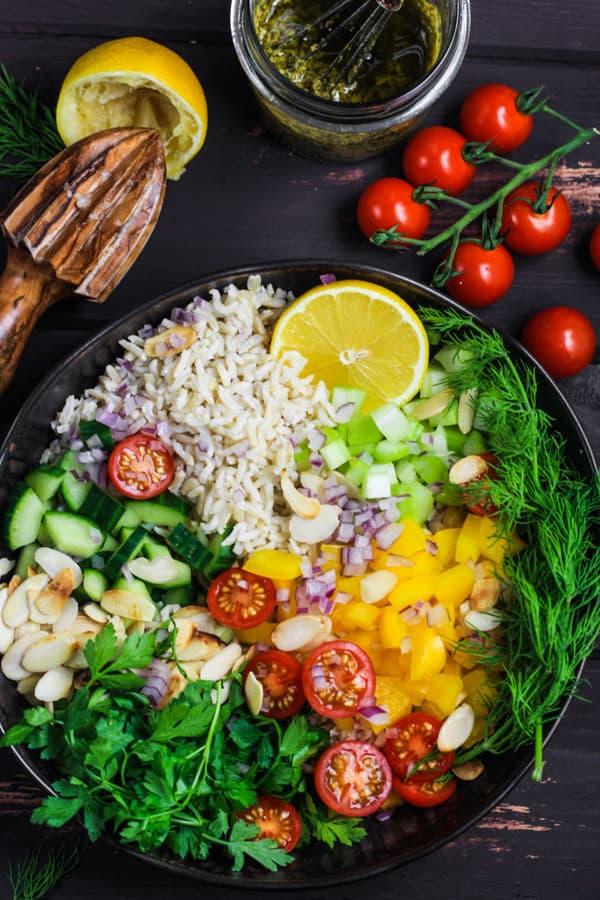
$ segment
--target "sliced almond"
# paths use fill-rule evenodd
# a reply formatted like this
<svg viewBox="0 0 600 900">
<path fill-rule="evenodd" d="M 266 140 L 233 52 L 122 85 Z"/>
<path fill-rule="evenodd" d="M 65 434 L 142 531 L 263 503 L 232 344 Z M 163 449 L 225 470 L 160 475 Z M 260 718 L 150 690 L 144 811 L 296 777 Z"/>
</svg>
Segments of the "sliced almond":
<svg viewBox="0 0 600 900">
<path fill-rule="evenodd" d="M 501 591 L 501 586 L 499 580 L 491 575 L 480 578 L 476 578 L 471 593 L 470 602 L 473 610 L 482 611 L 487 611 L 495 607 L 499 599 Z"/>
<path fill-rule="evenodd" d="M 187 647 L 191 640 L 196 628 L 194 620 L 190 618 L 188 619 L 181 619 L 176 622 L 176 627 L 177 631 L 175 639 L 175 650 L 178 656 Z"/>
<path fill-rule="evenodd" d="M 31 616 L 34 621 L 40 621 L 44 624 L 54 624 L 59 618 L 74 589 L 74 580 L 73 573 L 68 567 L 58 573 L 42 591 L 35 597 L 31 598 Z"/>
<path fill-rule="evenodd" d="M 9 587 L 9 595 L 2 609 L 2 616 L 5 624 L 9 627 L 17 627 L 25 623 L 30 617 L 30 597 L 35 597 L 49 583 L 49 579 L 47 575 L 42 573 L 34 576 L 23 581 L 11 592 Z"/>
<path fill-rule="evenodd" d="M 449 482 L 456 485 L 462 485 L 467 484 L 483 476 L 488 470 L 488 464 L 480 455 L 472 454 L 457 461 L 449 470 Z"/>
<path fill-rule="evenodd" d="M 147 356 L 153 358 L 166 358 L 180 353 L 192 344 L 196 338 L 196 334 L 195 329 L 191 326 L 174 326 L 147 339 L 144 344 L 144 351 Z"/>
<path fill-rule="evenodd" d="M 474 725 L 475 720 L 474 711 L 468 703 L 464 703 L 458 707 L 445 719 L 440 728 L 437 739 L 437 745 L 439 750 L 444 753 L 456 750 L 467 740 L 471 733 Z"/>
<path fill-rule="evenodd" d="M 317 499 L 313 497 L 309 497 L 299 491 L 295 486 L 287 474 L 286 469 L 281 472 L 281 487 L 284 498 L 294 513 L 304 519 L 315 519 L 320 513 L 321 505 Z"/>
<path fill-rule="evenodd" d="M 13 643 L 6 652 L 2 658 L 0 666 L 1 670 L 7 679 L 18 682 L 29 676 L 31 672 L 23 667 L 22 663 L 23 655 L 30 645 L 39 640 L 39 632 L 24 635 Z"/>
<path fill-rule="evenodd" d="M 86 615 L 79 613 L 76 617 L 69 630 L 75 635 L 86 633 L 99 634 L 103 626 Z"/>
<path fill-rule="evenodd" d="M 15 641 L 15 629 L 5 625 L 1 615 L 0 618 L 0 654 L 4 654 Z"/>
<path fill-rule="evenodd" d="M 463 619 L 464 626 L 475 631 L 482 632 L 489 632 L 494 630 L 501 624 L 503 617 L 501 613 L 495 609 L 491 609 L 488 611 L 479 611 L 471 609 L 466 614 Z"/>
<path fill-rule="evenodd" d="M 172 581 L 178 575 L 178 568 L 175 560 L 169 556 L 159 556 L 152 560 L 143 557 L 139 557 L 131 560 L 127 563 L 127 567 L 133 576 L 141 579 L 152 584 L 159 585 L 166 584 Z"/>
<path fill-rule="evenodd" d="M 304 471 L 300 473 L 300 484 L 306 489 L 317 495 L 322 492 L 324 484 L 324 479 L 315 473 L 310 471 Z"/>
<path fill-rule="evenodd" d="M 294 616 L 278 624 L 272 634 L 272 641 L 277 649 L 288 652 L 312 649 L 327 640 L 331 632 L 331 621 L 329 617 L 317 615 L 306 614 Z"/>
<path fill-rule="evenodd" d="M 17 684 L 16 688 L 18 693 L 24 696 L 34 695 L 33 694 L 35 687 L 40 678 L 40 674 L 31 674 L 20 680 Z"/>
<path fill-rule="evenodd" d="M 329 504 L 322 504 L 318 515 L 311 519 L 302 518 L 296 514 L 292 515 L 289 522 L 290 534 L 293 540 L 300 543 L 317 544 L 325 541 L 333 535 L 339 523 L 340 513 L 340 507 Z"/>
<path fill-rule="evenodd" d="M 98 604 L 94 602 L 87 602 L 82 608 L 83 613 L 95 622 L 102 625 L 106 624 L 110 620 L 110 615 Z"/>
<path fill-rule="evenodd" d="M 81 584 L 83 579 L 81 568 L 73 559 L 66 554 L 54 548 L 48 547 L 40 547 L 36 550 L 34 558 L 37 565 L 53 579 L 64 569 L 68 569 L 72 572 L 74 584 L 74 589 L 78 588 Z"/>
<path fill-rule="evenodd" d="M 454 391 L 450 388 L 444 388 L 434 394 L 430 397 L 418 403 L 411 412 L 411 416 L 420 421 L 445 412 L 449 404 L 454 397 Z"/>
<path fill-rule="evenodd" d="M 256 677 L 254 672 L 250 671 L 245 681 L 244 687 L 244 691 L 248 708 L 253 715 L 259 715 L 261 710 L 264 696 L 264 691 L 262 683 Z"/>
<path fill-rule="evenodd" d="M 185 646 L 178 655 L 179 659 L 184 662 L 201 660 L 205 661 L 209 660 L 219 653 L 225 645 L 223 641 L 215 635 L 200 631 L 194 625 L 190 638 Z"/>
<path fill-rule="evenodd" d="M 31 644 L 25 651 L 22 658 L 22 665 L 28 672 L 35 673 L 45 672 L 63 665 L 78 649 L 78 641 L 73 635 L 66 633 L 46 635 Z"/>
<path fill-rule="evenodd" d="M 472 759 L 460 765 L 454 766 L 452 768 L 453 774 L 462 781 L 473 781 L 483 773 L 484 769 L 484 765 L 482 761 L 478 759 Z"/>
<path fill-rule="evenodd" d="M 396 585 L 398 581 L 398 577 L 392 572 L 384 570 L 378 570 L 362 577 L 360 583 L 360 589 L 361 601 L 372 604 L 384 599 Z"/>
<path fill-rule="evenodd" d="M 48 671 L 40 678 L 35 687 L 34 694 L 37 700 L 47 703 L 52 703 L 69 696 L 72 688 L 74 675 L 73 671 L 63 666 L 61 666 Z"/>
<path fill-rule="evenodd" d="M 29 621 L 18 627 L 14 630 L 15 640 L 17 640 L 21 637 L 27 634 L 33 633 L 37 633 L 39 634 L 42 630 L 41 624 L 35 622 Z"/>
<path fill-rule="evenodd" d="M 207 681 L 217 681 L 229 674 L 235 662 L 242 654 L 242 647 L 236 641 L 224 646 L 224 647 L 204 664 L 200 671 L 200 679 Z"/>
<path fill-rule="evenodd" d="M 17 587 L 19 587 L 23 580 L 20 576 L 15 574 L 15 575 L 11 577 L 10 581 L 8 583 L 8 594 L 11 595 Z"/>
<path fill-rule="evenodd" d="M 458 406 L 458 418 L 457 422 L 459 430 L 462 434 L 467 434 L 472 430 L 475 412 L 476 404 L 479 392 L 475 387 L 461 392 L 459 397 Z"/>
<path fill-rule="evenodd" d="M 76 671 L 79 670 L 87 669 L 89 665 L 84 653 L 84 648 L 88 641 L 89 640 L 93 640 L 96 635 L 78 635 L 78 641 L 79 647 L 69 658 L 64 664 L 67 667 Z"/>
<path fill-rule="evenodd" d="M 104 592 L 101 601 L 101 607 L 113 615 L 117 615 L 123 618 L 128 619 L 146 622 L 150 622 L 155 619 L 157 612 L 155 604 L 150 600 L 133 592 L 117 589 L 112 589 Z"/>
</svg>

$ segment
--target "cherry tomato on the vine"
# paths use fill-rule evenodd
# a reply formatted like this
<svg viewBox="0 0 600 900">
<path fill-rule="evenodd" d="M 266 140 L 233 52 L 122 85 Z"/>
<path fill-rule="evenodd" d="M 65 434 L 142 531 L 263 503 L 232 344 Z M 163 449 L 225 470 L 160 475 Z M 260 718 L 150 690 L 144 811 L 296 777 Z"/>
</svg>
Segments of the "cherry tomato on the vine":
<svg viewBox="0 0 600 900">
<path fill-rule="evenodd" d="M 255 840 L 264 839 L 274 839 L 285 851 L 290 852 L 295 848 L 301 836 L 302 824 L 300 817 L 293 805 L 277 797 L 259 795 L 255 803 L 238 814 L 238 818 L 257 826 L 260 830 Z"/>
<path fill-rule="evenodd" d="M 487 143 L 490 150 L 497 153 L 508 153 L 516 149 L 526 141 L 533 129 L 533 116 L 519 112 L 517 105 L 519 92 L 510 86 L 498 83 L 490 83 L 479 86 L 464 99 L 460 114 L 460 130 L 471 142 Z"/>
<path fill-rule="evenodd" d="M 436 753 L 437 737 L 442 723 L 439 719 L 426 713 L 415 712 L 404 716 L 387 729 L 387 736 L 385 746 L 385 754 L 394 773 L 404 779 L 408 777 L 415 781 L 430 781 L 448 771 L 454 759 L 454 752 Z"/>
<path fill-rule="evenodd" d="M 477 242 L 466 240 L 458 244 L 453 263 L 454 274 L 447 282 L 445 287 L 450 296 L 469 307 L 483 307 L 497 302 L 511 287 L 514 277 L 514 265 L 511 255 L 501 243 L 490 249 L 486 249 Z"/>
<path fill-rule="evenodd" d="M 317 763 L 314 776 L 317 793 L 326 806 L 338 813 L 350 817 L 365 816 L 377 812 L 390 794 L 392 785 L 392 771 L 384 753 L 371 743 L 355 740 L 348 740 L 334 744 L 324 751 Z"/>
<path fill-rule="evenodd" d="M 263 699 L 260 710 L 261 714 L 271 718 L 281 719 L 290 717 L 299 711 L 303 705 L 305 700 L 302 684 L 302 667 L 296 658 L 285 652 L 275 649 L 271 649 L 257 653 L 253 656 L 244 671 L 243 679 L 244 685 L 251 672 L 261 684 L 263 689 Z"/>
<path fill-rule="evenodd" d="M 462 151 L 467 142 L 465 137 L 454 129 L 443 126 L 432 126 L 423 129 L 415 134 L 406 145 L 403 156 L 403 172 L 408 181 L 415 185 L 431 184 L 453 195 L 459 194 L 467 188 L 473 180 L 477 167 L 463 159 Z"/>
<path fill-rule="evenodd" d="M 371 660 L 364 650 L 350 641 L 336 640 L 321 644 L 310 653 L 303 666 L 303 688 L 307 701 L 314 710 L 324 716 L 331 718 L 340 718 L 350 716 L 356 713 L 362 701 L 374 695 L 375 685 L 375 674 Z"/>
<path fill-rule="evenodd" d="M 502 229 L 504 242 L 511 250 L 526 255 L 537 255 L 546 253 L 558 246 L 567 237 L 571 224 L 571 211 L 569 203 L 563 193 L 553 186 L 549 189 L 543 211 L 537 211 L 535 205 L 540 193 L 540 185 L 535 182 L 529 182 L 513 190 L 504 201 L 502 219 Z"/>
<path fill-rule="evenodd" d="M 525 325 L 520 338 L 521 342 L 549 373 L 554 379 L 573 375 L 585 368 L 591 361 L 594 355 L 596 344 L 596 336 L 592 325 L 585 315 L 573 308 L 562 306 L 554 306 L 542 310 L 532 316 Z"/>
<path fill-rule="evenodd" d="M 395 226 L 402 235 L 415 239 L 421 239 L 427 231 L 430 221 L 430 210 L 427 204 L 418 202 L 413 199 L 414 186 L 402 179 L 391 177 L 386 177 L 373 182 L 365 188 L 359 199 L 357 207 L 357 218 L 359 226 L 364 235 L 369 239 L 378 228 L 388 230 Z"/>
<path fill-rule="evenodd" d="M 147 499 L 157 496 L 168 488 L 174 477 L 174 463 L 169 450 L 161 440 L 150 435 L 137 433 L 118 443 L 111 453 L 108 463 L 108 476 L 115 489 L 125 496 L 135 499 Z"/>
<path fill-rule="evenodd" d="M 223 572 L 210 584 L 207 594 L 207 605 L 215 619 L 225 625 L 237 629 L 251 628 L 267 620 L 275 609 L 276 595 L 275 586 L 271 579 L 257 575 L 238 567 L 233 567 Z"/>
<path fill-rule="evenodd" d="M 592 232 L 590 240 L 590 253 L 592 261 L 597 269 L 600 271 L 600 224 L 598 224 Z"/>
<path fill-rule="evenodd" d="M 453 777 L 447 780 L 419 781 L 412 779 L 406 782 L 394 775 L 393 780 L 394 791 L 407 802 L 415 806 L 428 808 L 442 804 L 454 794 L 456 789 L 456 781 Z"/>
</svg>

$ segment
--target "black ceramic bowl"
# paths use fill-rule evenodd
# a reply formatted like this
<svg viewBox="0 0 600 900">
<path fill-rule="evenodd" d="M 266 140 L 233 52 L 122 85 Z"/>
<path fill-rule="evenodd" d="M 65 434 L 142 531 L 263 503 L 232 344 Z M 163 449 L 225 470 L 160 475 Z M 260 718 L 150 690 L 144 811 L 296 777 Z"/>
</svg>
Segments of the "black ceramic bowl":
<svg viewBox="0 0 600 900">
<path fill-rule="evenodd" d="M 316 841 L 297 853 L 296 862 L 274 874 L 248 866 L 240 873 L 231 873 L 229 860 L 216 856 L 204 862 L 183 862 L 167 855 L 144 855 L 132 852 L 149 862 L 209 883 L 257 889 L 320 888 L 374 875 L 422 856 L 456 837 L 495 806 L 525 773 L 531 762 L 531 751 L 525 750 L 486 760 L 485 774 L 474 782 L 462 783 L 454 797 L 442 806 L 427 810 L 405 806 L 387 822 L 368 821 L 367 837 L 358 845 L 347 848 L 338 844 L 333 851 Z M 51 438 L 49 424 L 69 394 L 79 395 L 86 387 L 95 384 L 100 371 L 117 355 L 118 340 L 138 330 L 144 323 L 157 323 L 172 307 L 184 305 L 197 295 L 204 295 L 212 287 L 221 288 L 231 282 L 243 285 L 250 274 L 260 273 L 264 281 L 299 293 L 319 282 L 319 274 L 332 272 L 339 278 L 360 278 L 377 282 L 400 294 L 410 304 L 440 307 L 457 305 L 428 287 L 386 271 L 362 266 L 323 261 L 308 263 L 291 262 L 220 273 L 158 298 L 100 332 L 62 365 L 52 371 L 31 396 L 13 424 L 0 453 L 0 507 L 12 485 L 32 467 Z M 539 384 L 539 403 L 554 419 L 558 430 L 564 436 L 568 455 L 578 472 L 590 478 L 596 470 L 592 450 L 580 425 L 562 394 L 520 345 L 506 337 L 506 342 L 513 354 L 537 369 Z M 0 723 L 5 729 L 21 715 L 23 705 L 13 683 L 0 677 Z M 17 747 L 15 752 L 26 769 L 49 792 L 54 773 L 32 752 Z"/>
</svg>

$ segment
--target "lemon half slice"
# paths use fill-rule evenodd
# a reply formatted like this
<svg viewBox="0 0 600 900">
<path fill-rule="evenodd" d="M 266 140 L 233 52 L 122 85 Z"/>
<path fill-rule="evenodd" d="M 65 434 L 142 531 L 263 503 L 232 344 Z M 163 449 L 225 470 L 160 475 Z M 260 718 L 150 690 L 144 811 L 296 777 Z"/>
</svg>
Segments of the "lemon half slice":
<svg viewBox="0 0 600 900">
<path fill-rule="evenodd" d="M 411 399 L 420 388 L 428 365 L 429 346 L 425 328 L 414 310 L 396 294 L 374 283 L 356 280 L 346 280 L 313 288 L 294 301 L 280 316 L 272 335 L 271 352 L 277 359 L 287 351 L 298 351 L 307 361 L 303 374 L 312 374 L 318 379 L 322 379 L 330 389 L 338 385 L 357 387 L 366 391 L 367 396 L 363 411 L 369 411 L 384 401 L 392 401 L 400 405 Z"/>
<path fill-rule="evenodd" d="M 183 173 L 185 166 L 198 152 L 204 143 L 207 127 L 207 105 L 203 88 L 190 66 L 176 53 L 163 45 L 141 37 L 126 37 L 101 44 L 88 51 L 75 62 L 64 79 L 57 102 L 56 119 L 59 133 L 67 146 L 86 136 L 108 128 L 134 126 L 156 128 L 160 134 L 164 145 L 168 178 L 177 179 Z"/>
</svg>

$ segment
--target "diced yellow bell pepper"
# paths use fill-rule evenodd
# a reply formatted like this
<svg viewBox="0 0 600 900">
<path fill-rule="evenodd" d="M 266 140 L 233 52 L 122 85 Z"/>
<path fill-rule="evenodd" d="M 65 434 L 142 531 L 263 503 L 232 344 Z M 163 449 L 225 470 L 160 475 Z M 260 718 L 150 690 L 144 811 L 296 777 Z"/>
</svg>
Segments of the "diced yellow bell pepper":
<svg viewBox="0 0 600 900">
<path fill-rule="evenodd" d="M 252 552 L 242 567 L 252 573 L 271 578 L 291 581 L 301 576 L 301 558 L 295 554 L 279 549 L 262 548 Z"/>
<path fill-rule="evenodd" d="M 411 629 L 411 636 L 412 645 L 411 654 L 410 678 L 412 681 L 424 679 L 428 680 L 435 674 L 439 673 L 444 668 L 446 661 L 446 650 L 443 640 L 435 630 L 429 628 L 425 629 Z"/>
<path fill-rule="evenodd" d="M 482 517 L 471 514 L 468 514 L 460 530 L 457 541 L 455 553 L 455 559 L 457 563 L 465 563 L 469 561 L 476 562 L 480 556 L 481 550 L 481 527 Z"/>
<path fill-rule="evenodd" d="M 463 682 L 464 690 L 467 696 L 467 701 L 471 705 L 475 712 L 476 716 L 486 717 L 490 706 L 492 705 L 497 693 L 497 689 L 490 680 L 490 676 L 481 666 L 477 666 L 464 676 Z"/>
<path fill-rule="evenodd" d="M 404 619 L 390 606 L 385 606 L 381 611 L 378 622 L 379 631 L 381 644 L 386 648 L 399 648 L 401 639 L 408 635 L 408 626 Z"/>
<path fill-rule="evenodd" d="M 463 672 L 462 668 L 456 661 L 452 656 L 448 656 L 446 664 L 443 670 L 443 673 L 449 675 L 456 675 L 462 678 Z"/>
<path fill-rule="evenodd" d="M 391 724 L 410 712 L 412 707 L 412 702 L 404 688 L 405 682 L 402 678 L 388 675 L 378 675 L 376 679 L 375 696 L 377 704 L 384 706 L 388 710 L 389 716 L 389 723 Z M 381 730 L 384 726 L 379 727 L 373 726 L 373 730 L 377 732 Z"/>
<path fill-rule="evenodd" d="M 321 544 L 320 549 L 320 553 L 323 558 L 322 567 L 323 571 L 335 570 L 337 572 L 341 572 L 341 553 L 342 547 L 338 544 Z"/>
<path fill-rule="evenodd" d="M 403 530 L 400 535 L 389 548 L 388 553 L 407 557 L 411 557 L 416 553 L 425 549 L 425 545 L 426 537 L 423 528 L 410 518 L 402 521 Z"/>
<path fill-rule="evenodd" d="M 264 622 L 251 628 L 235 630 L 234 633 L 235 639 L 246 644 L 262 643 L 267 644 L 272 644 L 272 634 L 277 623 L 273 622 Z"/>
<path fill-rule="evenodd" d="M 343 634 L 348 628 L 345 623 L 344 616 L 344 612 L 345 604 L 336 604 L 334 607 L 330 617 L 332 622 L 332 630 L 335 635 Z"/>
<path fill-rule="evenodd" d="M 388 598 L 389 602 L 396 611 L 400 611 L 406 607 L 412 605 L 418 601 L 426 601 L 435 594 L 436 583 L 439 576 L 433 575 L 422 575 L 400 583 L 389 593 Z"/>
<path fill-rule="evenodd" d="M 484 717 L 476 717 L 473 728 L 470 735 L 463 743 L 464 748 L 469 748 L 485 737 L 487 719 Z"/>
<path fill-rule="evenodd" d="M 389 651 L 385 650 L 379 643 L 374 642 L 368 649 L 364 648 L 368 654 L 376 674 L 385 674 L 387 670 L 386 665 L 386 657 Z"/>
<path fill-rule="evenodd" d="M 382 649 L 379 653 L 378 665 L 375 668 L 377 674 L 407 678 L 410 667 L 410 654 L 394 649 Z"/>
<path fill-rule="evenodd" d="M 443 568 L 441 560 L 427 551 L 428 550 L 419 551 L 410 558 L 413 565 L 410 569 L 411 573 L 411 577 L 417 577 L 422 575 L 439 574 Z M 394 571 L 398 568 L 397 566 Z"/>
<path fill-rule="evenodd" d="M 482 517 L 481 524 L 481 555 L 485 558 L 492 561 L 500 566 L 506 556 L 511 556 L 524 549 L 525 545 L 519 535 L 515 531 L 509 536 L 499 538 L 495 536 L 497 524 L 494 520 L 488 517 Z"/>
<path fill-rule="evenodd" d="M 445 570 L 437 577 L 434 592 L 439 602 L 445 605 L 449 608 L 453 605 L 455 607 L 459 606 L 463 601 L 469 597 L 475 581 L 475 577 L 471 567 L 464 563 L 462 563 Z"/>
<path fill-rule="evenodd" d="M 405 680 L 403 688 L 414 706 L 420 706 L 425 698 L 428 686 L 428 681 L 424 680 Z"/>
<path fill-rule="evenodd" d="M 360 584 L 361 580 L 360 576 L 354 576 L 350 577 L 346 576 L 341 576 L 337 578 L 336 587 L 338 591 L 352 595 L 354 597 L 360 597 Z"/>
<path fill-rule="evenodd" d="M 349 631 L 344 635 L 344 639 L 356 644 L 364 650 L 366 651 L 370 656 L 374 646 L 379 646 L 379 636 L 378 631 L 374 630 L 369 631 L 361 630 Z"/>
<path fill-rule="evenodd" d="M 458 635 L 455 626 L 452 622 L 447 622 L 435 627 L 435 629 L 442 639 L 448 652 L 452 652 L 456 646 L 458 639 Z"/>
<path fill-rule="evenodd" d="M 376 627 L 381 612 L 381 608 L 360 600 L 352 600 L 345 604 L 341 614 L 342 620 L 349 629 L 356 629 L 370 630 Z"/>
<path fill-rule="evenodd" d="M 443 568 L 447 567 L 455 558 L 457 540 L 461 529 L 459 528 L 446 528 L 438 531 L 429 538 L 436 544 L 438 549 L 436 557 L 440 562 Z"/>
<path fill-rule="evenodd" d="M 459 676 L 447 674 L 441 672 L 432 676 L 426 694 L 426 700 L 437 710 L 436 715 L 441 718 L 446 718 L 454 710 L 463 691 L 463 684 L 462 680 Z"/>
</svg>

